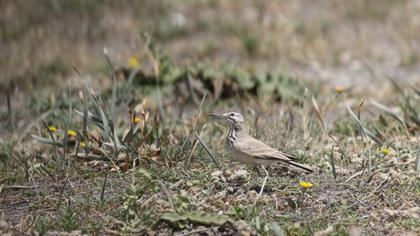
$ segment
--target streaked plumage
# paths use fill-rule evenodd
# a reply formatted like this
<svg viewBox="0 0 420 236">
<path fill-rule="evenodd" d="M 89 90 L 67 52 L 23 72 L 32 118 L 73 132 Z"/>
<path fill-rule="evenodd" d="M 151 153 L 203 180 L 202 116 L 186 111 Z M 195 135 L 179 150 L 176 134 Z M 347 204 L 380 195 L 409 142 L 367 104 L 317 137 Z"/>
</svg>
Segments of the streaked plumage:
<svg viewBox="0 0 420 236">
<path fill-rule="evenodd" d="M 222 115 L 210 115 L 223 120 L 229 124 L 229 129 L 226 141 L 226 146 L 236 160 L 240 161 L 240 162 L 252 165 L 258 165 L 269 166 L 276 162 L 282 162 L 312 173 L 312 169 L 305 165 L 298 163 L 295 157 L 277 150 L 258 140 L 249 135 L 248 134 L 244 126 L 244 119 L 241 114 L 234 112 L 229 112 Z"/>
</svg>

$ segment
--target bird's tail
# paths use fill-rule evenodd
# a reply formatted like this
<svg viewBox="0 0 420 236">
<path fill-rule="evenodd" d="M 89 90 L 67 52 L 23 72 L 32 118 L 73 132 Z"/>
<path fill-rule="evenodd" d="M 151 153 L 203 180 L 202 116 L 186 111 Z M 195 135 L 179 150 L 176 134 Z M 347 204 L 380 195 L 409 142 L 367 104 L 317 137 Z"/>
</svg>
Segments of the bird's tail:
<svg viewBox="0 0 420 236">
<path fill-rule="evenodd" d="M 297 163 L 299 162 L 291 161 L 289 162 L 287 162 L 291 165 L 297 167 L 306 171 L 310 173 L 314 172 L 313 171 L 311 168 L 303 164 Z"/>
</svg>

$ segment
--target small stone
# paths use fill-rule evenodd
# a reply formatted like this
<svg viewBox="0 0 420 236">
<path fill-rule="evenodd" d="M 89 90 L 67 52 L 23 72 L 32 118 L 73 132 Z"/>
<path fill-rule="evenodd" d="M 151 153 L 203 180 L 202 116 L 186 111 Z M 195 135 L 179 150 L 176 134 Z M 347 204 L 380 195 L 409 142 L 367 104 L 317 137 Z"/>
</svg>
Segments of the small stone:
<svg viewBox="0 0 420 236">
<path fill-rule="evenodd" d="M 361 228 L 355 226 L 351 226 L 348 232 L 349 236 L 358 236 L 362 235 L 362 232 Z"/>
<path fill-rule="evenodd" d="M 245 178 L 249 175 L 248 174 L 247 170 L 241 169 L 239 170 L 238 170 L 234 172 L 232 177 L 233 179 L 240 178 Z"/>
<path fill-rule="evenodd" d="M 218 170 L 211 173 L 212 178 L 213 177 L 218 177 L 222 175 L 224 173 L 222 171 Z"/>
<path fill-rule="evenodd" d="M 253 232 L 250 226 L 245 222 L 241 220 L 237 222 L 238 226 L 239 235 L 244 236 L 248 236 L 253 235 Z"/>
</svg>

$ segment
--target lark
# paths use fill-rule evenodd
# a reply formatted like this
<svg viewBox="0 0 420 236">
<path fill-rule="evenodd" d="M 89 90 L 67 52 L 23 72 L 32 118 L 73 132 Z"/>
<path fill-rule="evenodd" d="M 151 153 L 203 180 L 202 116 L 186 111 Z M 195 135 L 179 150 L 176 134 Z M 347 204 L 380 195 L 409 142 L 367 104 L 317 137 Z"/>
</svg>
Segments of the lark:
<svg viewBox="0 0 420 236">
<path fill-rule="evenodd" d="M 280 162 L 286 165 L 290 165 L 308 172 L 314 172 L 311 168 L 305 165 L 298 163 L 296 157 L 286 153 L 282 152 L 271 147 L 259 140 L 249 135 L 244 125 L 244 118 L 240 113 L 234 112 L 229 112 L 222 115 L 214 114 L 209 115 L 226 122 L 229 126 L 229 130 L 226 139 L 225 145 L 232 155 L 234 159 L 242 163 L 255 166 L 262 166 L 262 168 L 266 174 L 260 193 L 261 194 L 269 174 L 265 167 L 268 167 Z"/>
</svg>

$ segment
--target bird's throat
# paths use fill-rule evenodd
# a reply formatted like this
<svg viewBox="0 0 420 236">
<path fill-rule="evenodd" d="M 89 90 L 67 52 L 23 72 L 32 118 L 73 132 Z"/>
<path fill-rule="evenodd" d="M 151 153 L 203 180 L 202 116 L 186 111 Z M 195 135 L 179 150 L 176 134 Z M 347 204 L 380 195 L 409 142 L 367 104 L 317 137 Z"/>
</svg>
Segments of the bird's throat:
<svg viewBox="0 0 420 236">
<path fill-rule="evenodd" d="M 232 126 L 234 127 L 230 127 L 226 140 L 226 145 L 229 147 L 231 147 L 235 145 L 235 144 L 238 140 L 240 133 L 245 132 L 244 128 L 242 127 L 236 126 Z"/>
</svg>

